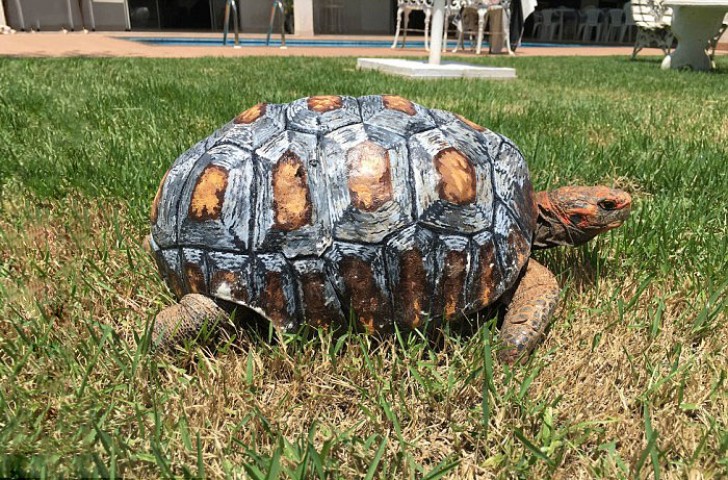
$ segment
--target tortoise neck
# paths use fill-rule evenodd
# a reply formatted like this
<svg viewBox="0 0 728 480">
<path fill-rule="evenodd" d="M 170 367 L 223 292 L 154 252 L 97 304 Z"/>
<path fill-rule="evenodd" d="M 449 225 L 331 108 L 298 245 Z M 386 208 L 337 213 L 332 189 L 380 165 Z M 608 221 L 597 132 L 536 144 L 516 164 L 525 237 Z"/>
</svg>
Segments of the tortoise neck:
<svg viewBox="0 0 728 480">
<path fill-rule="evenodd" d="M 552 201 L 547 191 L 536 192 L 536 201 L 538 209 L 536 227 L 532 244 L 532 249 L 536 250 L 561 246 L 573 246 L 576 242 L 574 241 L 572 233 L 567 226 L 570 222 L 563 220 L 563 214 Z"/>
</svg>

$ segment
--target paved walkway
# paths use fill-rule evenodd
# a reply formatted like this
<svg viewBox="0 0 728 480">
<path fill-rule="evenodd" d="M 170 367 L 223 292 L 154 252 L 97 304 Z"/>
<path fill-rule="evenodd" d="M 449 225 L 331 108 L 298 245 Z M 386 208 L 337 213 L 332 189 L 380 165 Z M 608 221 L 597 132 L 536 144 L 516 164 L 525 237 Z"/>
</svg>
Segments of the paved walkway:
<svg viewBox="0 0 728 480">
<path fill-rule="evenodd" d="M 0 36 L 0 56 L 23 56 L 44 57 L 77 56 L 110 57 L 117 56 L 163 58 L 186 58 L 210 56 L 236 57 L 241 56 L 324 56 L 395 57 L 426 56 L 424 49 L 411 47 L 394 49 L 386 48 L 328 47 L 291 47 L 284 49 L 273 47 L 244 46 L 237 49 L 219 46 L 181 46 L 149 45 L 125 39 L 129 37 L 151 36 L 156 37 L 180 37 L 221 38 L 221 34 L 138 32 L 65 32 L 18 33 Z M 538 56 L 590 56 L 631 55 L 632 47 L 536 47 L 520 47 L 517 52 L 517 57 Z M 639 55 L 663 55 L 659 49 L 646 49 Z M 385 37 L 347 37 L 351 39 L 370 39 L 391 41 L 391 36 Z M 474 57 L 473 53 L 467 52 L 454 55 L 461 58 Z M 341 39 L 345 37 L 317 36 L 316 39 Z M 245 34 L 243 38 L 265 38 L 261 35 Z M 290 35 L 288 39 L 311 39 Z"/>
</svg>

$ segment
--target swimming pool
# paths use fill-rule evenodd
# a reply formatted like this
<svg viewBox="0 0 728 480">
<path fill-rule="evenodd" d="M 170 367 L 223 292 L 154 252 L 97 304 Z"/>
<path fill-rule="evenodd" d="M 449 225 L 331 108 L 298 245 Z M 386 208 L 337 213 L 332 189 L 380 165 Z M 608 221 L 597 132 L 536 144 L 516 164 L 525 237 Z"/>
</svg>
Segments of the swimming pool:
<svg viewBox="0 0 728 480">
<path fill-rule="evenodd" d="M 286 39 L 286 47 L 322 47 L 353 48 L 387 48 L 391 47 L 392 42 L 387 40 L 362 40 L 340 39 Z M 168 37 L 119 37 L 119 38 L 151 45 L 168 46 L 223 46 L 222 38 Z M 240 46 L 245 47 L 252 47 L 267 46 L 264 38 L 240 38 Z M 550 44 L 540 43 L 522 43 L 523 47 L 578 47 L 581 45 Z M 406 47 L 424 49 L 424 40 L 407 41 Z M 279 38 L 271 38 L 270 47 L 280 47 L 281 43 Z M 232 35 L 228 35 L 227 47 L 234 44 Z M 448 48 L 455 48 L 455 40 L 448 40 Z M 465 48 L 470 48 L 470 42 L 465 42 Z M 487 47 L 487 41 L 482 44 Z"/>
</svg>

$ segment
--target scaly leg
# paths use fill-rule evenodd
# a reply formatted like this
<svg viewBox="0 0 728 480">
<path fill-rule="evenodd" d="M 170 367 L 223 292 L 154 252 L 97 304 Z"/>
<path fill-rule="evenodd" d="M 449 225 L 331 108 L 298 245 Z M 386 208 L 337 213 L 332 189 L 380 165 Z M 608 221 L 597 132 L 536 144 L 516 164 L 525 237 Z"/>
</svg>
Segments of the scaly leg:
<svg viewBox="0 0 728 480">
<path fill-rule="evenodd" d="M 186 294 L 178 303 L 163 310 L 156 316 L 152 336 L 152 348 L 156 350 L 163 350 L 174 346 L 185 340 L 192 340 L 200 334 L 205 324 L 211 330 L 219 327 L 221 322 L 228 318 L 228 313 L 221 308 L 210 298 L 199 294 Z"/>
<path fill-rule="evenodd" d="M 505 304 L 506 311 L 501 330 L 501 337 L 505 348 L 499 352 L 499 360 L 512 364 L 520 358 L 522 362 L 526 361 L 528 354 L 542 339 L 558 302 L 560 289 L 555 277 L 548 269 L 531 258 L 512 295 L 511 300 Z"/>
</svg>

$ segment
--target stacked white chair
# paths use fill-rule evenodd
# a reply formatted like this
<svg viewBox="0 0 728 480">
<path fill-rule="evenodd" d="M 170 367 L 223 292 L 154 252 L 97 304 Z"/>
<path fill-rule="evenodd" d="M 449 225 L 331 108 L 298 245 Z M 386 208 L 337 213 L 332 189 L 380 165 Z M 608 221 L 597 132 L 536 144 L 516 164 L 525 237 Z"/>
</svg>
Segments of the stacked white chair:
<svg viewBox="0 0 728 480">
<path fill-rule="evenodd" d="M 535 38 L 539 38 L 538 36 L 539 32 L 542 32 L 544 27 L 544 15 L 542 10 L 536 10 L 533 14 L 533 19 L 532 36 Z"/>
<path fill-rule="evenodd" d="M 626 34 L 627 37 L 627 41 L 631 42 L 636 25 L 632 13 L 632 6 L 631 2 L 626 2 L 623 7 L 624 17 L 624 22 L 620 36 L 623 42 Z"/>
<path fill-rule="evenodd" d="M 604 36 L 604 40 L 608 42 L 622 42 L 625 31 L 624 12 L 621 8 L 618 9 L 608 9 L 608 27 L 605 32 Z"/>
<path fill-rule="evenodd" d="M 602 13 L 598 8 L 591 6 L 593 7 L 587 7 L 582 10 L 582 21 L 579 26 L 579 29 L 577 33 L 577 37 L 581 37 L 582 42 L 586 42 L 591 40 L 593 33 L 595 41 L 601 40 L 602 36 L 602 30 L 603 26 L 602 19 Z"/>
<path fill-rule="evenodd" d="M 542 31 L 540 39 L 550 41 L 555 39 L 557 30 L 560 32 L 561 24 L 560 19 L 560 15 L 553 9 L 543 9 L 543 23 L 544 27 Z"/>
</svg>

